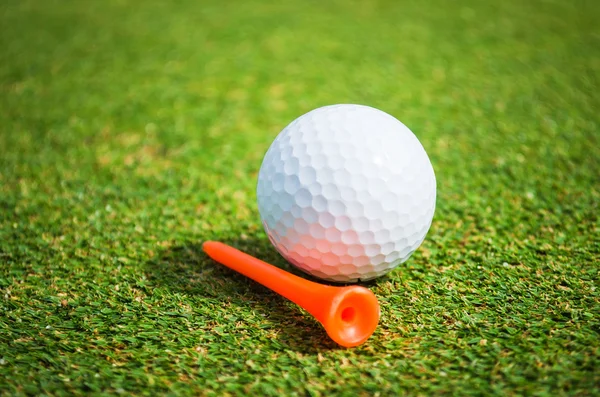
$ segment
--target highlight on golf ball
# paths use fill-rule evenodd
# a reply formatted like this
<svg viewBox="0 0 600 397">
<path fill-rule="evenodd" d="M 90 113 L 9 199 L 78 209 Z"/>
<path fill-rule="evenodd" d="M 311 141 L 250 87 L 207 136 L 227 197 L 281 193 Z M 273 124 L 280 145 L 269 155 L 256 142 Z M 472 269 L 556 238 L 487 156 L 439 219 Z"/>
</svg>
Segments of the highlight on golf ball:
<svg viewBox="0 0 600 397">
<path fill-rule="evenodd" d="M 257 188 L 258 207 L 262 222 L 269 239 L 282 256 L 294 265 L 317 278 L 337 282 L 352 282 L 369 280 L 382 276 L 407 260 L 422 243 L 431 225 L 435 209 L 436 183 L 433 167 L 423 147 L 415 135 L 396 118 L 375 108 L 360 105 L 342 104 L 318 108 L 296 119 L 277 136 L 264 157 L 259 174 Z"/>
</svg>

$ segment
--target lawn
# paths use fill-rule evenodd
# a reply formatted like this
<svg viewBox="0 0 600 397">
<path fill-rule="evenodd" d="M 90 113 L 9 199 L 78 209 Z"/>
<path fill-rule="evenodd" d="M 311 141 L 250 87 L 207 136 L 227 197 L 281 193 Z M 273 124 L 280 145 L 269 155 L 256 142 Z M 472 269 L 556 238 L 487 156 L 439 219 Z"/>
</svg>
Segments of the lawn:
<svg viewBox="0 0 600 397">
<path fill-rule="evenodd" d="M 78 1 L 4 0 L 0 5 L 0 395 L 48 394 L 307 395 L 600 395 L 600 33 L 600 6 L 594 1 L 393 1 Z M 260 225 L 254 189 L 262 157 L 277 133 L 293 119 L 314 108 L 333 103 L 358 103 L 377 107 L 399 118 L 418 135 L 436 170 L 438 194 L 436 216 L 425 243 L 410 260 L 385 277 L 367 285 L 379 298 L 382 314 L 378 330 L 363 346 L 346 350 L 335 345 L 316 321 L 289 301 L 209 260 L 199 247 L 208 239 L 221 240 L 286 269 L 291 269 L 272 248 Z"/>
</svg>

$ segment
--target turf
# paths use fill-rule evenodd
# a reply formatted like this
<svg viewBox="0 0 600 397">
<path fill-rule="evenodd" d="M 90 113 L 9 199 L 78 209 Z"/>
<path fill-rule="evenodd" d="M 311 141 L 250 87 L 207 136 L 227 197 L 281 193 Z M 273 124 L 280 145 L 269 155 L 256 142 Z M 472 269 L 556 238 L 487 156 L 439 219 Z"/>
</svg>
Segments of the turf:
<svg viewBox="0 0 600 397">
<path fill-rule="evenodd" d="M 600 196 L 600 37 L 597 24 L 600 8 L 595 1 L 506 1 L 495 4 L 476 1 L 200 1 L 4 1 L 0 5 L 0 389 L 2 395 L 48 394 L 312 395 L 600 395 L 600 226 L 598 219 Z M 377 107 L 399 118 L 415 132 L 430 155 L 439 184 L 435 220 L 425 243 L 410 260 L 382 280 L 368 285 L 380 299 L 382 316 L 379 328 L 367 343 L 355 349 L 339 349 L 311 317 L 270 291 L 212 262 L 200 250 L 201 241 L 218 238 L 289 270 L 270 245 L 260 225 L 254 191 L 260 160 L 275 135 L 290 121 L 313 108 L 332 103 L 360 103 Z"/>
</svg>

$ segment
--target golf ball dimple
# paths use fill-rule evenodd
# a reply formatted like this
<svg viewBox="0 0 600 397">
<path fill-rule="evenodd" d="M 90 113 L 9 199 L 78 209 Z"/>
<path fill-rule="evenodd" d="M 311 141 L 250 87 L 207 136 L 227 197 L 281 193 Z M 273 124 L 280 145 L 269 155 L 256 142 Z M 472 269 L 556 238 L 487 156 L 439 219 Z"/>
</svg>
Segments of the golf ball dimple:
<svg viewBox="0 0 600 397">
<path fill-rule="evenodd" d="M 436 191 L 435 174 L 426 152 L 414 134 L 402 123 L 387 113 L 367 106 L 343 104 L 318 108 L 296 119 L 279 134 L 266 153 L 259 173 L 257 189 L 258 208 L 265 230 L 276 249 L 291 263 L 309 274 L 329 281 L 348 282 L 372 279 L 383 275 L 408 259 L 423 241 L 430 227 L 435 209 Z"/>
</svg>

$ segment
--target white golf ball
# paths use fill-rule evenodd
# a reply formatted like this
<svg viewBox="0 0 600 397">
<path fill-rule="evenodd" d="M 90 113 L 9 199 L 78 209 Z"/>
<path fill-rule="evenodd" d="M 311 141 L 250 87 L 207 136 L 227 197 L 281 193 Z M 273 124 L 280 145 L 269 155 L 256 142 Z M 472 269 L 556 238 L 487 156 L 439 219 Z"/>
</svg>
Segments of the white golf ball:
<svg viewBox="0 0 600 397">
<path fill-rule="evenodd" d="M 352 282 L 380 277 L 408 259 L 421 244 L 430 228 L 435 208 L 436 182 L 432 165 L 421 143 L 407 127 L 389 114 L 367 106 L 343 104 L 318 108 L 296 119 L 279 134 L 266 153 L 259 173 L 257 189 L 258 207 L 264 228 L 275 248 L 290 262 L 307 273 L 322 279 L 339 282 Z"/>
</svg>

